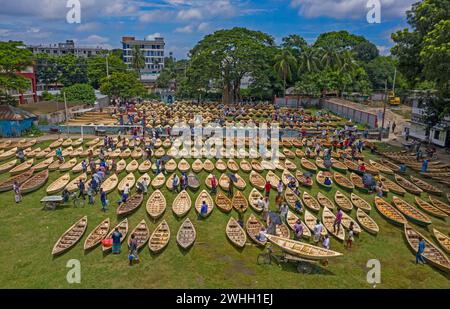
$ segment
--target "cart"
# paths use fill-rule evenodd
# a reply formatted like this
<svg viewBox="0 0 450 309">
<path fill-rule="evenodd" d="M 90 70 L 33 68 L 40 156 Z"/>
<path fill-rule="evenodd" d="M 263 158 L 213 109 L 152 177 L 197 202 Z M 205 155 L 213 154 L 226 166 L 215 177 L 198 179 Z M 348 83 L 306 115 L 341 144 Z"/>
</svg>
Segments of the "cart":
<svg viewBox="0 0 450 309">
<path fill-rule="evenodd" d="M 272 264 L 272 261 L 276 262 L 279 266 L 283 263 L 295 263 L 298 272 L 304 274 L 310 274 L 314 271 L 314 266 L 313 264 L 318 262 L 315 260 L 310 260 L 299 257 L 285 252 L 281 250 L 279 252 L 275 252 L 269 244 L 267 247 L 267 252 L 259 254 L 257 258 L 257 264 L 262 265 Z"/>
<path fill-rule="evenodd" d="M 40 200 L 40 201 L 43 205 L 43 210 L 56 210 L 57 207 L 62 205 L 64 204 L 64 200 L 62 196 L 45 196 L 45 197 Z"/>
</svg>

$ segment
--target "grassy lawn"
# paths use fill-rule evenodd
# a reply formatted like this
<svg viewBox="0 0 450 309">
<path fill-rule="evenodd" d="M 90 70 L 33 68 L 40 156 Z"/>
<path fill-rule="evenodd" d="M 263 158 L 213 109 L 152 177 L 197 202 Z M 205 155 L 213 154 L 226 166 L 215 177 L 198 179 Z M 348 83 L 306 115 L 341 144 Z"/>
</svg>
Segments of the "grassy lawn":
<svg viewBox="0 0 450 309">
<path fill-rule="evenodd" d="M 184 219 L 177 219 L 170 208 L 175 195 L 164 186 L 162 190 L 167 200 L 167 208 L 163 217 L 169 224 L 172 236 L 168 247 L 158 255 L 152 255 L 146 245 L 140 253 L 141 263 L 132 267 L 128 266 L 126 250 L 120 255 L 103 255 L 99 247 L 85 255 L 82 244 L 90 231 L 109 215 L 114 226 L 119 221 L 115 215 L 116 203 L 119 196 L 116 190 L 108 195 L 111 205 L 106 215 L 100 211 L 100 203 L 98 195 L 94 207 L 87 205 L 79 209 L 68 207 L 54 211 L 42 211 L 39 201 L 45 194 L 45 186 L 39 190 L 25 196 L 21 204 L 15 205 L 12 191 L 0 194 L 0 207 L 2 250 L 0 256 L 0 288 L 7 288 L 373 288 L 366 281 L 366 264 L 369 259 L 378 259 L 381 263 L 381 284 L 376 288 L 449 288 L 449 277 L 428 265 L 416 266 L 414 256 L 405 241 L 402 229 L 389 223 L 373 208 L 370 214 L 380 226 L 380 233 L 376 237 L 364 232 L 356 239 L 352 251 L 345 250 L 343 244 L 331 237 L 331 249 L 344 253 L 343 257 L 331 261 L 327 268 L 317 265 L 314 274 L 302 275 L 297 272 L 294 264 L 260 266 L 256 264 L 257 255 L 263 251 L 249 240 L 243 250 L 236 249 L 228 240 L 225 234 L 225 227 L 230 215 L 236 217 L 238 213 L 224 214 L 216 207 L 209 218 L 198 222 L 195 210 L 191 209 L 188 215 L 195 225 L 198 235 L 195 245 L 186 253 L 177 246 L 175 236 Z M 82 240 L 68 252 L 57 258 L 52 258 L 51 250 L 55 242 L 64 231 L 83 215 L 88 215 L 88 228 Z M 81 263 L 81 284 L 69 285 L 66 280 L 67 271 L 66 264 L 70 259 L 78 259 Z M 158 222 L 153 222 L 146 213 L 145 206 L 147 195 L 142 206 L 129 217 L 130 231 L 145 217 L 151 231 L 156 228 Z M 448 234 L 450 230 L 449 222 L 432 217 L 434 227 Z M 247 182 L 246 197 L 252 191 L 247 174 L 239 172 Z M 434 241 L 430 231 L 415 225 L 413 226 Z M 57 171 L 51 173 L 47 185 L 59 177 L 61 173 Z M 332 200 L 337 189 L 335 185 L 331 192 L 322 192 Z M 373 205 L 373 196 L 355 192 L 369 201 Z M 306 190 L 315 196 L 319 190 L 316 184 L 312 190 Z M 413 204 L 414 197 L 408 193 L 404 199 Z M 202 190 L 207 173 L 201 171 Z M 271 196 L 271 208 L 274 209 L 275 192 Z M 249 207 L 245 215 L 246 220 L 252 211 Z M 295 162 L 300 169 L 300 160 L 296 157 Z M 194 204 L 196 193 L 190 192 Z M 350 215 L 356 218 L 356 209 Z M 5 178 L 9 173 L 3 173 L 0 177 Z M 390 193 L 387 199 L 391 201 L 393 195 Z M 218 179 L 221 173 L 214 171 Z M 40 144 L 41 148 L 51 142 Z M 365 153 L 367 158 L 371 157 L 369 153 Z M 149 195 L 154 190 L 149 188 Z M 122 172 L 120 179 L 126 175 Z"/>
<path fill-rule="evenodd" d="M 38 115 L 43 114 L 49 114 L 57 111 L 64 110 L 65 108 L 64 102 L 48 101 L 42 101 L 44 102 L 40 102 L 29 104 L 21 105 L 20 108 Z M 82 106 L 86 104 L 87 103 L 79 102 L 67 102 L 67 108 L 69 108 L 77 106 Z"/>
</svg>

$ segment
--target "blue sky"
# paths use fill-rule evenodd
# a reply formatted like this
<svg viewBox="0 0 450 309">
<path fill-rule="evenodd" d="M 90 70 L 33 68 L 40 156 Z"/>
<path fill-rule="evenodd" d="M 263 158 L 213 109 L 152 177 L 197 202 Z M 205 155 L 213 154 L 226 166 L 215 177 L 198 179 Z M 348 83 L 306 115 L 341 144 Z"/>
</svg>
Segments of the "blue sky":
<svg viewBox="0 0 450 309">
<path fill-rule="evenodd" d="M 363 35 L 379 47 L 382 54 L 386 54 L 393 44 L 389 33 L 407 27 L 405 11 L 417 0 L 381 0 L 381 24 L 369 24 L 366 19 L 368 10 L 367 3 L 375 0 L 154 0 L 150 1 L 138 0 L 79 0 L 81 5 L 81 24 L 68 24 L 65 17 L 69 10 L 66 5 L 69 0 L 1 0 L 0 13 L 0 40 L 21 40 L 29 44 L 47 44 L 61 42 L 72 38 L 80 45 L 89 46 L 120 47 L 121 36 L 134 36 L 141 39 L 156 36 L 163 36 L 166 40 L 167 51 L 173 52 L 177 58 L 185 58 L 188 51 L 205 35 L 219 29 L 224 29 L 240 26 L 265 32 L 273 36 L 279 44 L 282 37 L 291 34 L 300 34 L 311 44 L 321 32 L 347 30 L 352 33 Z"/>
</svg>

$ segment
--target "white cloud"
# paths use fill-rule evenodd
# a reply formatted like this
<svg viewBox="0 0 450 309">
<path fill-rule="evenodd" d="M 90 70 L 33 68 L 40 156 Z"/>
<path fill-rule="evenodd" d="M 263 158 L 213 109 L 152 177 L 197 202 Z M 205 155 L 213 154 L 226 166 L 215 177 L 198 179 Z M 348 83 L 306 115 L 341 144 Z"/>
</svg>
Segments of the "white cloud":
<svg viewBox="0 0 450 309">
<path fill-rule="evenodd" d="M 172 20 L 174 17 L 174 12 L 159 10 L 154 10 L 143 13 L 139 16 L 139 21 L 145 23 L 166 22 Z"/>
<path fill-rule="evenodd" d="M 96 23 L 90 22 L 92 23 L 83 23 L 76 27 L 76 31 L 79 32 L 87 32 L 94 31 L 99 29 L 99 25 Z"/>
<path fill-rule="evenodd" d="M 176 28 L 175 31 L 177 33 L 182 33 L 189 34 L 194 32 L 194 26 L 192 25 L 186 25 L 188 26 Z"/>
<path fill-rule="evenodd" d="M 381 46 L 377 46 L 377 47 L 379 51 L 380 55 L 385 56 L 386 56 L 390 55 L 390 51 L 391 47 L 383 45 L 379 45 Z"/>
<path fill-rule="evenodd" d="M 158 33 L 154 33 L 146 36 L 146 40 L 150 40 L 150 41 L 155 39 L 156 38 L 161 38 L 162 36 L 161 34 L 157 32 Z"/>
<path fill-rule="evenodd" d="M 177 19 L 181 21 L 187 21 L 197 19 L 202 19 L 202 12 L 198 9 L 189 9 L 187 10 L 183 10 L 179 11 L 177 15 Z"/>
<path fill-rule="evenodd" d="M 95 34 L 89 36 L 85 39 L 81 41 L 84 43 L 89 44 L 104 44 L 108 42 L 109 40 L 109 38 L 100 36 Z"/>
<path fill-rule="evenodd" d="M 209 23 L 203 22 L 199 24 L 197 28 L 198 31 L 201 32 L 207 32 L 209 29 Z"/>
</svg>

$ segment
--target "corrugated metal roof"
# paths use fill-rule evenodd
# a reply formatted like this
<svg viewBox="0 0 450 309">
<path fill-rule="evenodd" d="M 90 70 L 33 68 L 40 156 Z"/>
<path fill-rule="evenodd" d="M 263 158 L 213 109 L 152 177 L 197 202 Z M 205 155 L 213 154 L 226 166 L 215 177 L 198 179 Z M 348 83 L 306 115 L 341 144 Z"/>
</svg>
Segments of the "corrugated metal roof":
<svg viewBox="0 0 450 309">
<path fill-rule="evenodd" d="M 37 117 L 35 114 L 10 105 L 0 105 L 0 120 L 11 120 L 18 121 L 31 118 L 35 118 Z"/>
</svg>

